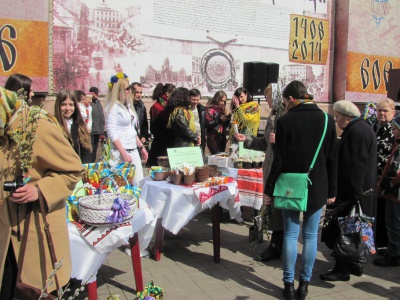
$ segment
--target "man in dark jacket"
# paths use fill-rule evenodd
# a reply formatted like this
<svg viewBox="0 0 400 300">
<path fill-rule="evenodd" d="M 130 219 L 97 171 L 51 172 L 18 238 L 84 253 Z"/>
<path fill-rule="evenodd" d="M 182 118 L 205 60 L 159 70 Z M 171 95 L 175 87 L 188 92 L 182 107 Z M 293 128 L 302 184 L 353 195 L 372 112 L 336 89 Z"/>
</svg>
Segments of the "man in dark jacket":
<svg viewBox="0 0 400 300">
<path fill-rule="evenodd" d="M 105 122 L 103 108 L 100 102 L 99 97 L 99 89 L 96 87 L 92 87 L 88 90 L 92 95 L 92 100 L 91 104 L 92 110 L 92 120 L 91 137 L 92 149 L 93 149 L 91 162 L 95 162 L 96 158 L 99 141 L 101 135 L 104 135 L 104 126 Z"/>
<path fill-rule="evenodd" d="M 140 83 L 136 82 L 134 82 L 130 85 L 133 96 L 134 102 L 134 107 L 138 116 L 139 122 L 138 131 L 137 133 L 142 143 L 146 143 L 148 139 L 149 133 L 148 127 L 147 112 L 146 108 L 143 101 L 142 100 L 143 88 Z"/>
<path fill-rule="evenodd" d="M 197 89 L 191 89 L 189 92 L 189 108 L 192 112 L 194 116 L 194 119 L 196 127 L 196 133 L 200 135 L 201 137 L 201 146 L 202 154 L 204 155 L 206 139 L 205 136 L 205 125 L 204 121 L 205 115 L 204 117 L 205 106 L 204 106 L 200 103 L 201 95 L 200 91 Z"/>
</svg>

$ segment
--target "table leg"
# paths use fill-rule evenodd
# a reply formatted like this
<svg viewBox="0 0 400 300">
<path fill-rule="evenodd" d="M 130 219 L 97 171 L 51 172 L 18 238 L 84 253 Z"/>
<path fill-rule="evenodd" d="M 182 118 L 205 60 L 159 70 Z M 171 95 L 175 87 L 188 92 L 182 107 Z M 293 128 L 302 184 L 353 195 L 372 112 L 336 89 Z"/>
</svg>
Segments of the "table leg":
<svg viewBox="0 0 400 300">
<path fill-rule="evenodd" d="M 97 281 L 93 281 L 87 285 L 88 299 L 91 300 L 96 300 L 98 299 L 97 290 Z"/>
<path fill-rule="evenodd" d="M 215 263 L 220 263 L 220 206 L 218 202 L 212 209 L 212 219 L 213 239 L 214 260 Z"/>
<path fill-rule="evenodd" d="M 155 236 L 154 255 L 154 257 L 155 261 L 159 261 L 161 259 L 162 247 L 164 235 L 164 229 L 162 226 L 162 218 L 158 218 L 156 224 L 156 229 L 155 227 L 156 232 Z"/>
<path fill-rule="evenodd" d="M 129 239 L 129 241 L 131 249 L 131 256 L 134 274 L 136 286 L 136 291 L 140 291 L 144 290 L 141 262 L 139 242 L 138 233 L 136 232 L 133 237 Z"/>
</svg>

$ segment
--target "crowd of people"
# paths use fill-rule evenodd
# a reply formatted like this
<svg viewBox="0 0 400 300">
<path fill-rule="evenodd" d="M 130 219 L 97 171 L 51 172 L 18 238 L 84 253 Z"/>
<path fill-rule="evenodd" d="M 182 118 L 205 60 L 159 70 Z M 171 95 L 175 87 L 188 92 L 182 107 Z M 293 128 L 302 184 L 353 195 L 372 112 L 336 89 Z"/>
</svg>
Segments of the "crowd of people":
<svg viewBox="0 0 400 300">
<path fill-rule="evenodd" d="M 348 216 L 353 204 L 359 203 L 364 214 L 375 218 L 375 239 L 380 257 L 373 260 L 374 265 L 381 267 L 400 266 L 400 153 L 397 143 L 400 138 L 400 117 L 395 117 L 395 101 L 383 98 L 377 105 L 377 122 L 372 126 L 365 121 L 356 105 L 347 99 L 334 102 L 332 115 L 322 112 L 302 81 L 292 81 L 282 89 L 278 84 L 269 84 L 264 91 L 267 103 L 271 109 L 262 138 L 257 136 L 260 122 L 260 107 L 244 87 L 237 88 L 228 107 L 228 95 L 222 90 L 217 91 L 204 106 L 200 103 L 201 95 L 199 90 L 158 83 L 151 96 L 154 102 L 148 112 L 142 99 L 143 89 L 139 82 L 130 83 L 127 75 L 121 72 L 111 77 L 108 86 L 104 111 L 99 99 L 99 87 L 91 87 L 88 93 L 80 90 L 64 89 L 57 94 L 54 109 L 54 117 L 43 110 L 39 111 L 37 126 L 33 126 L 37 139 L 31 142 L 30 170 L 13 168 L 20 148 L 11 137 L 22 121 L 15 116 L 21 113 L 31 117 L 30 103 L 34 95 L 32 79 L 20 74 L 11 75 L 1 90 L 1 118 L 0 143 L 4 149 L 0 156 L 0 168 L 5 172 L 0 182 L 13 181 L 19 175 L 24 175 L 27 180 L 10 193 L 1 190 L 0 221 L 0 236 L 4 242 L 0 248 L 1 268 L 1 299 L 12 299 L 18 267 L 16 257 L 19 253 L 21 229 L 25 216 L 39 214 L 38 203 L 39 194 L 43 194 L 46 202 L 49 222 L 53 224 L 55 249 L 66 258 L 59 276 L 61 285 L 68 284 L 70 267 L 67 227 L 64 223 L 66 197 L 70 195 L 83 173 L 82 164 L 97 162 L 99 141 L 105 133 L 110 141 L 111 155 L 115 161 L 134 163 L 136 170 L 132 184 L 138 186 L 143 177 L 143 165 L 152 166 L 157 165 L 157 157 L 167 155 L 167 148 L 186 147 L 200 147 L 203 155 L 227 152 L 228 146 L 242 141 L 245 148 L 266 152 L 263 168 L 264 201 L 268 229 L 272 231 L 270 246 L 254 260 L 268 261 L 282 257 L 284 299 L 306 299 L 317 251 L 319 226 L 325 206 L 327 210 L 340 206 L 344 207 L 335 218 Z M 277 179 L 283 173 L 308 173 L 310 181 L 307 208 L 301 215 L 300 211 L 274 208 L 274 190 Z M 332 251 L 334 267 L 319 277 L 325 281 L 348 281 L 351 275 L 363 275 L 363 263 L 340 256 L 333 245 L 340 234 L 339 226 L 332 226 L 322 233 L 322 239 Z M 25 263 L 22 275 L 23 281 L 38 288 L 42 288 L 52 269 L 43 246 L 37 246 L 42 240 L 28 239 L 27 249 L 31 254 Z M 301 233 L 303 246 L 298 289 L 294 287 L 298 239 Z M 43 231 L 43 224 L 32 219 L 30 227 L 38 233 Z M 42 272 L 31 272 L 39 261 Z M 153 136 L 149 154 L 146 146 Z M 54 287 L 50 287 L 47 292 L 54 292 Z M 374 190 L 367 195 L 366 190 Z M 25 99 L 17 96 L 22 93 Z"/>
</svg>

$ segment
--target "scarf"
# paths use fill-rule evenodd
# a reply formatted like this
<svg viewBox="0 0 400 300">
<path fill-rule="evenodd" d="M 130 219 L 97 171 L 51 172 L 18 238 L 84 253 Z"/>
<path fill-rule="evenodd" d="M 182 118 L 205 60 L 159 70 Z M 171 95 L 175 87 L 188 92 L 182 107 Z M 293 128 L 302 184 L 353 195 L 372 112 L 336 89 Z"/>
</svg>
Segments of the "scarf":
<svg viewBox="0 0 400 300">
<path fill-rule="evenodd" d="M 314 103 L 315 102 L 314 100 L 310 100 L 306 98 L 307 99 L 294 99 L 290 101 L 288 105 L 287 110 L 288 111 L 301 104 L 306 103 L 312 103 L 310 102 Z M 308 96 L 307 94 L 304 96 Z"/>
<path fill-rule="evenodd" d="M 164 93 L 161 98 L 158 99 L 158 102 L 162 105 L 160 106 L 165 107 L 168 101 L 168 98 Z"/>
<path fill-rule="evenodd" d="M 193 113 L 189 110 L 183 107 L 176 107 L 170 114 L 168 120 L 167 128 L 172 128 L 172 124 L 174 121 L 177 115 L 182 111 L 184 116 L 187 121 L 189 125 L 189 129 L 196 133 L 196 127 L 194 121 L 194 117 Z M 191 143 L 192 146 L 195 144 Z"/>
<path fill-rule="evenodd" d="M 217 112 L 217 113 L 221 115 L 225 115 L 226 114 L 225 109 L 225 108 L 218 105 L 219 106 L 215 105 L 211 105 L 207 108 L 209 108 L 209 110 L 213 110 Z"/>
<path fill-rule="evenodd" d="M 10 122 L 13 117 L 15 111 L 19 109 L 24 103 L 23 99 L 20 97 L 18 97 L 17 93 L 7 90 L 2 87 L 0 87 L 0 136 L 3 136 L 4 134 L 5 127 L 8 126 Z"/>
<path fill-rule="evenodd" d="M 252 136 L 256 136 L 259 128 L 260 118 L 260 110 L 257 102 L 252 101 L 247 103 L 241 104 L 234 112 L 233 118 L 233 122 L 236 122 L 240 133 L 244 128 L 245 130 L 244 134 L 251 134 Z M 234 135 L 234 130 L 230 130 L 229 138 L 231 141 Z"/>
<path fill-rule="evenodd" d="M 23 110 L 28 110 L 28 118 L 38 114 L 40 119 L 44 119 L 50 122 L 59 127 L 58 120 L 57 122 L 56 118 L 46 111 L 37 106 L 28 107 L 22 95 L 16 93 L 11 91 L 7 90 L 0 86 L 0 136 L 4 136 L 5 128 L 9 126 L 16 120 L 19 115 L 19 112 Z"/>
</svg>

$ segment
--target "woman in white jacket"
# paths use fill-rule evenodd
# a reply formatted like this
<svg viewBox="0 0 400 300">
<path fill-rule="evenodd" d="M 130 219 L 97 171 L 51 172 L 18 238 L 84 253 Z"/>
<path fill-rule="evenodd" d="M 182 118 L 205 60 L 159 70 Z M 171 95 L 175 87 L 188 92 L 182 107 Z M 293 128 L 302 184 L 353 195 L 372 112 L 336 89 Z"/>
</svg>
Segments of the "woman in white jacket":
<svg viewBox="0 0 400 300">
<path fill-rule="evenodd" d="M 138 186 L 141 179 L 143 179 L 143 169 L 140 154 L 145 162 L 147 160 L 148 154 L 143 144 L 138 137 L 136 129 L 138 125 L 138 118 L 135 110 L 132 104 L 132 95 L 130 90 L 128 78 L 126 74 L 120 72 L 113 76 L 112 75 L 109 85 L 109 89 L 106 101 L 106 107 L 105 109 L 107 134 L 112 143 L 111 148 L 111 154 L 115 160 L 133 163 L 136 167 L 135 177 L 134 178 L 132 184 Z"/>
</svg>

